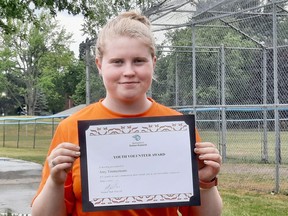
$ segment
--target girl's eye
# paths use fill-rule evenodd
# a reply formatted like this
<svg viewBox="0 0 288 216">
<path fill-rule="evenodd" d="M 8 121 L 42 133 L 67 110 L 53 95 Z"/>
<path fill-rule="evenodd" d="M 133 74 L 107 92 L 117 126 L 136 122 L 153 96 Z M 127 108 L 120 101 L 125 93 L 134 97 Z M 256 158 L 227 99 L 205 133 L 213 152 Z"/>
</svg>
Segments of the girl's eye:
<svg viewBox="0 0 288 216">
<path fill-rule="evenodd" d="M 138 58 L 140 59 L 135 59 L 134 62 L 136 64 L 144 64 L 142 63 L 146 62 L 146 60 L 141 58 L 142 59 Z"/>
<path fill-rule="evenodd" d="M 119 59 L 120 60 L 113 60 L 112 63 L 118 65 L 124 64 L 123 63 L 123 61 Z"/>
</svg>

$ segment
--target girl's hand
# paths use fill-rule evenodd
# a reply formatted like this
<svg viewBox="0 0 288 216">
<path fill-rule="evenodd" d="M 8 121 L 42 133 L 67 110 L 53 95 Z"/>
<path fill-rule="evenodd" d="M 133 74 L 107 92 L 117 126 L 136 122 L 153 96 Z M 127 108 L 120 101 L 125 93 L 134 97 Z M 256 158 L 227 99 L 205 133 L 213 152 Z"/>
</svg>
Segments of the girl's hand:
<svg viewBox="0 0 288 216">
<path fill-rule="evenodd" d="M 47 156 L 47 161 L 50 168 L 50 176 L 54 183 L 59 184 L 64 184 L 65 180 L 66 180 L 67 174 L 72 168 L 73 163 L 80 155 L 80 147 L 74 144 L 70 143 L 61 143 L 54 149 L 52 151 L 48 157 Z"/>
<path fill-rule="evenodd" d="M 220 155 L 218 150 L 213 143 L 207 142 L 199 142 L 195 144 L 195 148 L 194 151 L 198 156 L 198 166 L 199 172 L 198 170 L 199 176 L 199 180 L 203 181 L 204 182 L 209 182 L 214 179 L 217 175 L 219 173 L 222 161 L 222 157 Z"/>
</svg>

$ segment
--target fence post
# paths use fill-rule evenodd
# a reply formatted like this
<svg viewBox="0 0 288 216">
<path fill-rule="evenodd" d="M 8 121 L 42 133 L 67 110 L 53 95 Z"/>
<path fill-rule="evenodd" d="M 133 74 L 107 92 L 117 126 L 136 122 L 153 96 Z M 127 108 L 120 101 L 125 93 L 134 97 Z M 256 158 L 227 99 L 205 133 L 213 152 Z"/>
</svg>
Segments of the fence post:
<svg viewBox="0 0 288 216">
<path fill-rule="evenodd" d="M 263 112 L 263 145 L 262 160 L 264 163 L 268 163 L 269 158 L 268 157 L 268 149 L 267 130 L 267 110 L 265 106 Z M 263 71 L 263 103 L 266 107 L 267 104 L 267 52 L 266 48 L 263 48 L 263 65 L 262 63 Z"/>
<path fill-rule="evenodd" d="M 221 102 L 221 82 L 222 84 L 221 79 L 221 47 L 219 47 L 217 55 L 217 95 L 218 99 L 217 102 L 220 106 Z M 222 146 L 221 125 L 222 127 L 221 120 L 221 109 L 218 109 L 218 120 L 216 124 L 217 124 L 218 138 L 218 143 L 219 153 L 220 151 L 222 155 Z"/>
<path fill-rule="evenodd" d="M 222 159 L 224 163 L 226 160 L 226 132 L 227 134 L 226 109 L 225 107 L 226 103 L 225 91 L 226 85 L 226 68 L 225 55 L 225 51 L 223 43 L 221 46 L 221 103 L 222 107 L 221 112 L 222 132 L 221 134 L 222 140 L 222 149 L 221 147 L 222 153 Z"/>
<path fill-rule="evenodd" d="M 175 92 L 176 90 L 175 95 L 175 106 L 178 107 L 179 105 L 179 86 L 178 71 L 178 55 L 176 50 L 175 57 L 175 63 L 176 61 L 175 66 Z"/>
<path fill-rule="evenodd" d="M 277 1 L 273 0 L 273 68 L 274 88 L 274 107 L 275 137 L 275 188 L 275 192 L 278 193 L 279 191 L 279 177 L 280 173 L 279 172 L 279 168 L 281 161 L 281 152 L 280 137 L 279 118 L 278 103 L 279 105 L 278 90 L 278 62 L 277 41 L 278 37 L 277 32 L 277 7 L 276 2 Z"/>
<path fill-rule="evenodd" d="M 34 119 L 34 134 L 33 145 L 33 149 L 35 149 L 36 145 L 36 119 Z"/>
<path fill-rule="evenodd" d="M 53 139 L 54 131 L 54 121 L 55 121 L 53 116 L 52 121 L 52 134 L 51 135 L 53 136 L 51 136 Z"/>
<path fill-rule="evenodd" d="M 85 82 L 86 80 L 86 105 L 89 105 L 90 103 L 90 71 L 89 67 L 90 51 L 90 42 L 88 38 L 86 38 L 85 49 L 85 60 L 86 68 L 85 72 L 86 76 Z"/>
<path fill-rule="evenodd" d="M 17 129 L 18 127 L 17 138 L 17 148 L 19 148 L 19 144 L 20 134 L 20 120 L 18 120 L 18 125 Z"/>
<path fill-rule="evenodd" d="M 197 104 L 196 83 L 196 37 L 195 39 L 196 33 L 196 28 L 194 24 L 193 23 L 191 27 L 192 33 L 192 86 L 193 102 L 193 106 L 195 118 L 195 123 L 197 120 L 196 106 Z"/>
<path fill-rule="evenodd" d="M 6 130 L 5 123 L 5 119 L 3 122 L 3 147 L 5 147 L 5 128 Z"/>
</svg>

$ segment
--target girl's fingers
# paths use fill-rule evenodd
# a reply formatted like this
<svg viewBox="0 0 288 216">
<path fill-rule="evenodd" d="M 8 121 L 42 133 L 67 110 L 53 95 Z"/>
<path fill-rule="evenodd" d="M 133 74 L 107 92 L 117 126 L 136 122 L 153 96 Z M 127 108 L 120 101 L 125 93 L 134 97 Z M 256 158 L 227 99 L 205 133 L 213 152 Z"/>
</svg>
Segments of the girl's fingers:
<svg viewBox="0 0 288 216">
<path fill-rule="evenodd" d="M 203 161 L 205 165 L 206 163 L 206 165 L 211 167 L 212 168 L 216 170 L 219 170 L 221 166 L 222 165 L 218 162 L 210 160 L 204 160 L 205 161 Z"/>
<path fill-rule="evenodd" d="M 55 157 L 55 158 L 51 160 L 51 164 L 53 168 L 54 167 L 60 164 L 67 163 L 73 163 L 75 161 L 76 157 L 64 156 L 59 156 Z"/>
<path fill-rule="evenodd" d="M 217 148 L 213 147 L 196 147 L 194 150 L 195 153 L 199 155 L 204 154 L 214 153 L 215 154 L 219 154 L 219 150 Z"/>
<path fill-rule="evenodd" d="M 196 142 L 195 144 L 196 148 L 200 147 L 199 148 L 214 147 L 215 149 L 215 145 L 213 143 L 209 142 Z"/>
<path fill-rule="evenodd" d="M 61 156 L 79 157 L 80 155 L 80 147 L 76 145 L 69 143 L 61 143 L 54 149 L 52 151 L 49 156 L 50 161 L 54 160 L 56 157 Z"/>
<path fill-rule="evenodd" d="M 57 148 L 59 149 L 54 149 L 56 150 L 52 152 L 51 155 L 55 157 L 54 158 L 58 157 L 59 156 L 65 156 L 76 157 L 80 156 L 80 151 L 71 150 L 62 148 Z"/>
<path fill-rule="evenodd" d="M 80 148 L 78 145 L 77 145 L 70 143 L 65 142 L 60 144 L 54 149 L 60 149 L 58 148 L 62 149 L 60 148 L 68 149 L 76 151 L 78 150 L 79 152 Z"/>
<path fill-rule="evenodd" d="M 58 154 L 63 155 L 67 155 L 74 156 L 75 154 L 75 152 L 80 152 L 80 147 L 74 144 L 68 143 L 62 143 L 60 144 L 53 150 L 51 154 L 54 153 L 60 155 Z"/>
<path fill-rule="evenodd" d="M 209 160 L 214 161 L 220 163 L 222 162 L 222 158 L 219 154 L 209 153 L 207 154 L 203 154 L 199 155 L 199 159 L 202 160 Z"/>
<path fill-rule="evenodd" d="M 47 158 L 47 161 L 50 168 L 53 169 L 56 167 L 58 169 L 62 167 L 62 169 L 68 169 L 66 168 L 70 166 L 67 164 L 73 164 L 74 160 L 80 156 L 80 147 L 74 144 L 68 143 L 61 143 L 55 148 Z M 61 167 L 59 166 L 60 164 L 61 166 Z"/>
</svg>

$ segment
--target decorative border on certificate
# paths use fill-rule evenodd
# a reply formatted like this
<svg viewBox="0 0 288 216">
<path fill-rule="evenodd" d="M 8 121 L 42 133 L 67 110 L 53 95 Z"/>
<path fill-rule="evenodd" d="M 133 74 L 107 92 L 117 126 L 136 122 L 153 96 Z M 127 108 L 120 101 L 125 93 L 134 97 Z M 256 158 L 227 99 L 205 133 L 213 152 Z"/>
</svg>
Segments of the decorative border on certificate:
<svg viewBox="0 0 288 216">
<path fill-rule="evenodd" d="M 82 194 L 83 211 L 92 211 L 115 210 L 163 207 L 189 205 L 200 205 L 200 197 L 197 161 L 196 156 L 193 150 L 195 146 L 195 120 L 193 115 L 180 115 L 178 116 L 170 116 L 118 119 L 96 120 L 90 120 L 78 121 L 79 141 L 81 149 L 81 155 L 80 160 L 81 164 Z"/>
<path fill-rule="evenodd" d="M 156 195 L 136 196 L 119 197 L 101 198 L 94 198 L 94 199 L 90 201 L 95 207 L 97 206 L 101 207 L 102 206 L 121 205 L 125 205 L 139 203 L 152 203 L 150 202 L 157 203 L 165 203 L 170 202 L 168 203 L 175 202 L 189 202 L 191 197 L 194 195 L 191 193 L 186 193 L 188 194 L 182 193 L 184 194 L 160 194 Z"/>
</svg>

